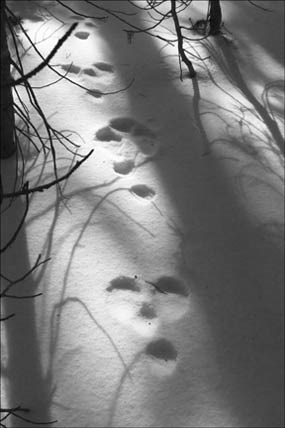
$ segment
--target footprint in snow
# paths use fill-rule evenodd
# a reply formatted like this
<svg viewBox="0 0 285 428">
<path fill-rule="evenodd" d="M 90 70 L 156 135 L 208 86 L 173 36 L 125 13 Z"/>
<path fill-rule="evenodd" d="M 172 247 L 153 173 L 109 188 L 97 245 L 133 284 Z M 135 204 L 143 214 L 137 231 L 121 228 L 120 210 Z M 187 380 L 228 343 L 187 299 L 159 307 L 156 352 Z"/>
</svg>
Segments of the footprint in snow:
<svg viewBox="0 0 285 428">
<path fill-rule="evenodd" d="M 131 159 L 123 158 L 125 159 L 115 161 L 113 164 L 113 171 L 120 175 L 126 175 L 128 174 L 134 169 L 135 165 L 134 161 Z"/>
<path fill-rule="evenodd" d="M 155 196 L 155 191 L 149 187 L 143 184 L 137 184 L 139 185 L 134 185 L 130 188 L 130 192 L 135 196 L 141 200 L 149 201 L 153 199 Z"/>
<path fill-rule="evenodd" d="M 110 121 L 110 126 L 118 131 L 124 132 L 128 132 L 129 133 L 136 123 L 137 122 L 133 119 L 128 117 L 118 117 L 120 118 L 115 118 Z"/>
<path fill-rule="evenodd" d="M 71 74 L 79 74 L 81 70 L 81 68 L 80 67 L 73 64 L 74 63 L 70 63 L 68 64 L 60 64 L 60 67 L 65 71 Z"/>
<path fill-rule="evenodd" d="M 113 74 L 114 72 L 114 68 L 111 64 L 103 62 L 98 62 L 94 63 L 89 67 L 82 70 L 85 74 L 87 74 L 92 77 L 97 76 L 97 77 L 101 77 L 105 76 L 105 77 L 109 74 Z M 98 76 L 98 72 L 99 70 L 99 74 Z"/>
<path fill-rule="evenodd" d="M 109 286 L 105 289 L 109 292 L 113 292 L 115 290 L 127 290 L 137 292 L 141 291 L 140 290 L 134 278 L 123 276 L 119 276 L 111 281 Z"/>
<path fill-rule="evenodd" d="M 123 133 L 130 134 L 131 139 L 137 146 L 140 152 L 144 155 L 149 156 L 153 156 L 157 153 L 159 149 L 159 145 L 157 140 L 155 132 L 145 125 L 140 123 L 133 118 L 129 117 L 118 117 L 112 119 L 109 123 L 110 127 L 118 131 Z"/>
<path fill-rule="evenodd" d="M 99 79 L 107 77 L 108 78 L 107 74 L 113 73 L 114 72 L 113 67 L 112 65 L 104 62 L 97 62 L 88 67 L 82 68 L 81 73 L 81 74 L 86 76 L 88 79 L 88 83 L 87 86 L 91 85 L 90 84 L 90 80 L 89 78 L 94 78 Z M 104 93 L 99 89 L 95 87 L 94 87 L 87 90 L 86 93 L 96 99 L 99 99 L 103 97 Z M 106 92 L 108 92 L 108 89 L 107 90 Z M 108 84 L 107 87 L 108 88 Z"/>
<path fill-rule="evenodd" d="M 110 73 L 114 73 L 114 69 L 113 65 L 110 64 L 105 62 L 97 62 L 92 65 L 101 71 L 107 72 Z"/>
<path fill-rule="evenodd" d="M 189 291 L 187 288 L 184 283 L 183 283 L 179 280 L 173 277 L 169 276 L 165 276 L 161 277 L 157 280 L 156 284 L 159 288 L 160 289 L 169 294 L 169 293 L 176 294 L 179 296 L 183 297 L 187 297 L 189 295 Z"/>
<path fill-rule="evenodd" d="M 189 310 L 189 296 L 190 292 L 186 285 L 181 280 L 171 276 L 162 276 L 153 284 L 157 287 L 157 291 L 162 291 L 160 292 L 156 292 L 154 296 L 154 300 L 160 319 L 164 321 L 165 323 L 178 321 L 184 317 Z"/>
<path fill-rule="evenodd" d="M 152 337 L 158 328 L 159 324 L 159 320 L 157 316 L 155 308 L 150 299 L 150 295 L 145 293 L 140 284 L 137 280 L 131 277 L 123 276 L 119 276 L 111 281 L 109 285 L 106 289 L 107 295 L 107 305 L 111 315 L 121 323 L 127 326 L 142 336 L 147 337 Z"/>
<path fill-rule="evenodd" d="M 120 152 L 122 152 L 130 158 L 131 156 L 136 157 L 139 152 L 145 158 L 150 158 L 157 154 L 159 150 L 159 143 L 153 130 L 145 125 L 140 123 L 131 117 L 118 117 L 110 120 L 109 125 L 105 127 L 98 130 L 95 135 L 96 139 L 98 139 L 96 136 L 107 129 L 109 130 L 112 129 L 115 136 L 121 135 L 121 139 L 124 139 L 124 148 L 120 147 Z M 118 136 L 117 139 L 114 141 L 118 141 Z M 110 134 L 110 131 L 107 133 Z"/>
<path fill-rule="evenodd" d="M 136 276 L 132 277 L 124 276 L 119 276 L 110 281 L 110 283 L 106 289 L 107 295 L 107 305 L 110 311 L 111 315 L 123 324 L 134 330 L 141 335 L 147 337 L 153 337 L 161 323 L 167 324 L 177 321 L 185 316 L 189 308 L 189 292 L 186 286 L 183 282 L 176 278 L 168 276 L 162 276 L 156 282 L 152 282 L 140 279 Z M 160 358 L 160 355 L 168 356 L 166 360 L 174 360 L 175 353 L 171 347 L 162 342 L 158 342 L 157 347 L 154 345 L 147 347 L 147 353 Z M 169 364 L 167 369 L 169 372 Z"/>
<path fill-rule="evenodd" d="M 98 130 L 95 135 L 96 139 L 100 141 L 105 142 L 115 141 L 120 142 L 122 139 L 121 135 L 120 135 L 112 130 L 109 126 L 107 126 Z"/>
<path fill-rule="evenodd" d="M 90 22 L 86 22 L 85 25 L 86 26 L 90 28 L 97 28 L 97 27 L 94 23 Z"/>
<path fill-rule="evenodd" d="M 176 367 L 177 363 L 178 353 L 172 342 L 164 338 L 163 338 L 152 341 L 146 346 L 145 351 L 146 356 L 149 357 L 150 368 L 153 373 L 157 375 L 169 375 L 173 373 Z"/>
<path fill-rule="evenodd" d="M 91 77 L 93 77 L 97 76 L 97 74 L 95 70 L 91 67 L 86 67 L 88 68 L 83 68 L 82 71 L 82 73 L 87 75 Z"/>
<path fill-rule="evenodd" d="M 77 38 L 81 40 L 85 40 L 89 38 L 90 34 L 89 32 L 85 31 L 78 31 L 73 35 Z"/>
</svg>

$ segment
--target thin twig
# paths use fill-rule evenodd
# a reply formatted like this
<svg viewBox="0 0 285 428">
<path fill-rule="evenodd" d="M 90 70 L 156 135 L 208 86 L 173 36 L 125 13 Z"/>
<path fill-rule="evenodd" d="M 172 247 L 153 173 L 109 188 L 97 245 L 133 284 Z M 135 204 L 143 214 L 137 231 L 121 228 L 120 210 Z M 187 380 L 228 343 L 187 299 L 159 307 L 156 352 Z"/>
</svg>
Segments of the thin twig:
<svg viewBox="0 0 285 428">
<path fill-rule="evenodd" d="M 84 158 L 79 161 L 77 161 L 75 165 L 65 174 L 61 177 L 50 182 L 46 184 L 38 186 L 33 188 L 25 189 L 23 188 L 22 190 L 10 193 L 3 194 L 3 200 L 4 198 L 17 197 L 23 195 L 25 195 L 37 192 L 42 192 L 57 184 L 62 181 L 67 179 L 73 172 L 79 168 L 81 164 L 85 162 L 91 155 L 94 151 L 94 149 L 92 149 Z"/>
<path fill-rule="evenodd" d="M 259 5 L 260 4 L 257 4 L 251 0 L 248 0 L 249 3 L 257 8 L 258 8 L 264 11 L 269 12 L 273 12 L 273 10 L 271 9 L 269 9 Z"/>
<path fill-rule="evenodd" d="M 6 321 L 7 320 L 15 316 L 17 314 L 13 313 L 5 317 L 1 318 L 0 317 L 0 322 Z M 0 411 L 1 413 L 1 409 Z"/>
<path fill-rule="evenodd" d="M 45 59 L 43 62 L 42 62 L 36 67 L 28 73 L 25 75 L 9 83 L 12 87 L 20 84 L 26 81 L 30 78 L 32 77 L 42 70 L 49 62 L 52 59 L 59 49 L 71 34 L 76 27 L 77 27 L 78 23 L 73 23 L 69 29 L 59 40 L 56 45 Z"/>
</svg>

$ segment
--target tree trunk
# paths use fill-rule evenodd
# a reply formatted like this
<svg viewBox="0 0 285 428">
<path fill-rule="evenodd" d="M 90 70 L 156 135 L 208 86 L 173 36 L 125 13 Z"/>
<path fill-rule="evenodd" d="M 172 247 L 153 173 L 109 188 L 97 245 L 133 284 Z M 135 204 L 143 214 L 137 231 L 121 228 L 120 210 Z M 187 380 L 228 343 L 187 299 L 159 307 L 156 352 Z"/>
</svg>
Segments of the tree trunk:
<svg viewBox="0 0 285 428">
<path fill-rule="evenodd" d="M 209 35 L 216 35 L 220 33 L 220 31 L 222 20 L 222 13 L 221 9 L 220 2 L 219 0 L 209 0 L 210 2 L 209 20 L 210 28 Z"/>
<path fill-rule="evenodd" d="M 12 88 L 8 85 L 11 80 L 10 69 L 10 55 L 7 42 L 6 29 L 6 19 L 5 8 L 6 0 L 0 0 L 1 14 L 1 61 L 0 65 L 1 69 L 1 100 L 0 104 L 1 114 L 0 149 L 0 158 L 4 159 L 12 156 L 16 149 L 16 145 L 14 139 L 15 125 L 14 118 L 13 101 Z"/>
<path fill-rule="evenodd" d="M 178 40 L 178 51 L 181 58 L 187 67 L 189 72 L 189 76 L 193 79 L 196 75 L 196 72 L 191 61 L 190 61 L 185 52 L 183 46 L 183 36 L 181 31 L 181 27 L 179 23 L 179 21 L 176 10 L 176 0 L 171 0 L 171 13 L 174 23 L 177 36 Z"/>
</svg>

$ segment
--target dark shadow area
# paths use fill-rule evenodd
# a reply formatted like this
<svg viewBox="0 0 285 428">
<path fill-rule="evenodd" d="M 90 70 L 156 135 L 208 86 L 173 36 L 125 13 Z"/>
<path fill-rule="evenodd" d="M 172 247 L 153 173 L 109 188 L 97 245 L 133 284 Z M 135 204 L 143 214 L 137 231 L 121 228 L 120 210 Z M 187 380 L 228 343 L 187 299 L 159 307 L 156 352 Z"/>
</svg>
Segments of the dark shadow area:
<svg viewBox="0 0 285 428">
<path fill-rule="evenodd" d="M 233 48 L 225 38 L 221 37 L 216 37 L 214 45 L 219 52 L 214 56 L 217 63 L 226 74 L 230 81 L 243 93 L 245 97 L 252 105 L 266 126 L 271 135 L 273 140 L 283 155 L 284 155 L 284 139 L 275 120 L 270 115 L 264 105 L 259 102 L 253 94 L 243 77 L 237 59 L 234 54 Z M 213 52 L 213 50 L 210 46 L 210 51 Z M 220 63 L 224 61 L 224 66 Z"/>
<path fill-rule="evenodd" d="M 284 2 L 279 0 L 273 2 L 269 0 L 264 0 L 261 5 L 256 1 L 257 6 L 261 6 L 269 11 L 267 11 L 252 5 L 248 2 L 238 1 L 240 2 L 231 2 L 230 6 L 232 9 L 230 20 L 234 21 L 235 26 L 251 40 L 253 44 L 259 44 L 271 55 L 273 59 L 277 61 L 281 64 L 284 64 L 284 51 L 281 41 L 284 36 L 284 24 L 281 18 L 276 19 L 276 15 L 280 16 L 284 16 Z M 274 21 L 274 31 L 270 32 L 270 37 L 268 34 L 273 21 Z"/>
<path fill-rule="evenodd" d="M 22 298 L 40 293 L 32 274 L 25 279 L 10 289 L 10 294 L 21 298 L 3 298 L 2 317 L 15 313 L 15 316 L 3 322 L 0 327 L 5 329 L 7 351 L 7 361 L 1 372 L 2 376 L 7 379 L 8 391 L 8 400 L 9 406 L 14 407 L 20 406 L 30 410 L 29 412 L 16 412 L 19 416 L 38 423 L 38 426 L 54 426 L 47 423 L 51 421 L 50 410 L 50 396 L 49 383 L 43 372 L 41 351 L 39 345 L 39 339 L 36 324 L 36 305 L 40 303 L 41 296 L 33 298 Z M 28 256 L 28 251 L 25 233 L 25 227 L 23 227 L 15 242 L 3 254 L 1 258 L 1 273 L 11 280 L 16 280 L 29 271 L 35 261 L 29 261 Z M 25 208 L 25 202 L 18 198 L 1 218 L 1 235 L 2 245 L 10 239 L 21 219 Z M 19 427 L 33 426 L 32 424 L 11 415 L 6 421 L 8 426 Z M 5 166 L 5 175 L 7 180 L 7 173 L 13 169 L 12 161 L 8 160 Z M 3 279 L 3 286 L 7 285 Z M 44 265 L 38 268 L 39 272 Z M 2 163 L 2 174 L 4 168 Z"/>
</svg>

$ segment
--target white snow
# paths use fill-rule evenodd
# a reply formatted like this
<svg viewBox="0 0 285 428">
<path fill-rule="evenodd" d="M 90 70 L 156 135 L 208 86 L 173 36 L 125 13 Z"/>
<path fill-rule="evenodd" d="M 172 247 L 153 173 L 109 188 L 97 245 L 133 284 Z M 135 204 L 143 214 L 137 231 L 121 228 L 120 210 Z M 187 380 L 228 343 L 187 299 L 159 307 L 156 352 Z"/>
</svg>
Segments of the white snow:
<svg viewBox="0 0 285 428">
<path fill-rule="evenodd" d="M 79 21 L 78 27 L 51 61 L 55 68 L 89 89 L 83 89 L 63 80 L 51 86 L 34 89 L 40 104 L 52 126 L 70 136 L 79 146 L 79 154 L 95 153 L 63 185 L 63 200 L 54 188 L 32 195 L 25 225 L 15 243 L 3 256 L 2 273 L 13 280 L 19 278 L 33 266 L 39 254 L 51 259 L 15 288 L 18 294 L 43 293 L 39 298 L 23 300 L 6 299 L 3 314 L 16 313 L 2 328 L 3 368 L 2 407 L 20 405 L 32 411 L 21 415 L 37 421 L 57 420 L 53 427 L 252 427 L 283 426 L 283 353 L 283 165 L 277 137 L 283 134 L 284 64 L 282 41 L 284 2 L 274 0 L 257 3 L 274 11 L 265 12 L 244 1 L 222 1 L 225 36 L 191 43 L 191 53 L 208 58 L 203 61 L 190 57 L 197 71 L 197 80 L 190 80 L 184 67 L 181 81 L 176 47 L 142 34 L 136 34 L 131 44 L 127 43 L 126 25 L 113 18 L 103 21 L 79 17 L 53 2 L 43 2 L 65 25 L 48 15 L 41 21 L 34 19 L 35 10 L 29 10 L 26 2 L 12 2 L 11 7 L 24 18 L 24 26 L 42 54 L 47 55 L 72 22 Z M 54 179 L 52 157 L 39 154 L 24 141 L 23 149 L 25 160 L 25 177 L 31 187 Z M 7 242 L 21 218 L 26 200 L 18 198 L 2 215 L 2 246 Z M 64 175 L 74 161 L 74 156 L 56 142 L 59 175 Z M 1 161 L 5 192 L 13 191 L 15 159 Z M 195 1 L 180 19 L 187 25 L 190 11 L 193 20 L 202 18 L 208 2 Z M 46 68 L 31 79 L 31 85 L 40 87 L 59 78 L 50 69 Z M 83 2 L 68 0 L 67 5 L 83 14 L 104 15 Z M 134 10 L 127 1 L 97 1 L 99 5 L 116 10 Z M 28 71 L 41 61 L 32 48 L 23 57 L 24 69 Z M 138 25 L 149 25 L 151 21 L 146 13 L 136 9 L 138 16 L 123 16 Z M 13 424 L 11 418 L 6 420 L 7 426 L 32 426 L 18 419 Z M 41 123 L 32 108 L 31 113 L 38 127 Z M 167 37 L 167 27 L 155 32 Z M 277 123 L 276 134 L 272 135 L 273 118 Z M 113 93 L 129 84 L 133 84 L 125 91 Z M 29 104 L 23 88 L 18 90 Z"/>
</svg>

